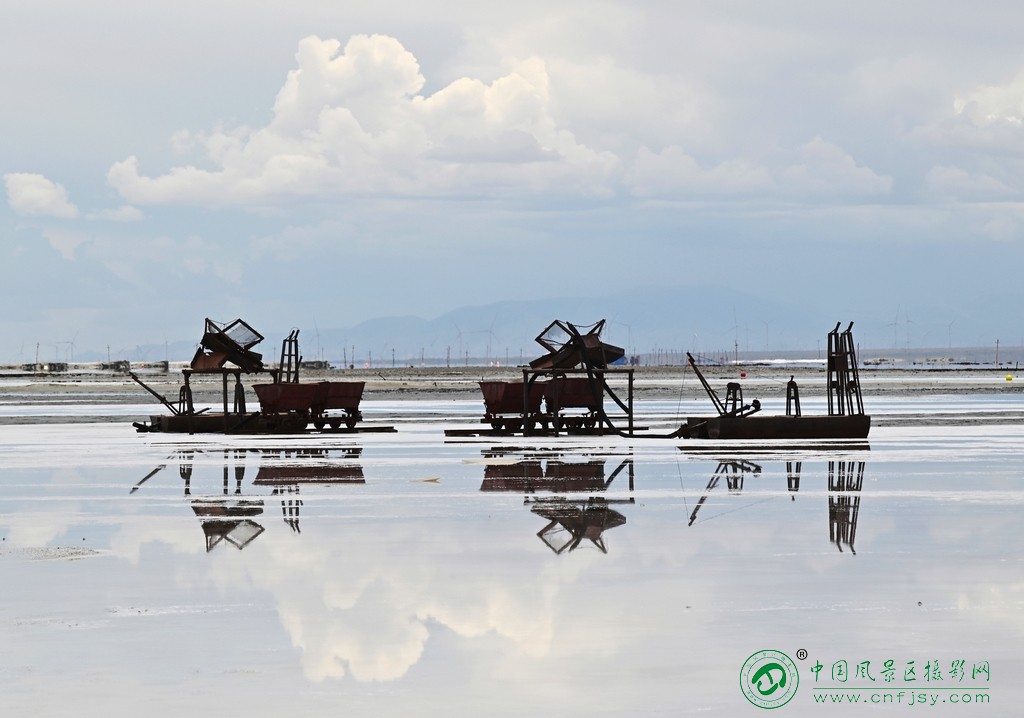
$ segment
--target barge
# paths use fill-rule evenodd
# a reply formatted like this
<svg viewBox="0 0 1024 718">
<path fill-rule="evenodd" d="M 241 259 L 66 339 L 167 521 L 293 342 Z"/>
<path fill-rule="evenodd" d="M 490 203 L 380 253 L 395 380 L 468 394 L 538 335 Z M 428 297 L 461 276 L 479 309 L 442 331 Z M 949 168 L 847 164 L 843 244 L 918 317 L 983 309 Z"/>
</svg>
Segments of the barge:
<svg viewBox="0 0 1024 718">
<path fill-rule="evenodd" d="M 726 400 L 722 401 L 705 379 L 692 355 L 687 354 L 688 361 L 716 408 L 718 415 L 690 417 L 674 434 L 680 438 L 725 440 L 866 439 L 870 430 L 871 418 L 864 410 L 851 323 L 844 332 L 839 331 L 840 323 L 828 335 L 827 381 L 828 414 L 806 416 L 801 413 L 798 387 L 792 377 L 787 385 L 787 406 L 785 415 L 759 415 L 761 406 L 758 399 L 744 405 L 740 384 L 731 382 L 727 386 Z"/>
</svg>

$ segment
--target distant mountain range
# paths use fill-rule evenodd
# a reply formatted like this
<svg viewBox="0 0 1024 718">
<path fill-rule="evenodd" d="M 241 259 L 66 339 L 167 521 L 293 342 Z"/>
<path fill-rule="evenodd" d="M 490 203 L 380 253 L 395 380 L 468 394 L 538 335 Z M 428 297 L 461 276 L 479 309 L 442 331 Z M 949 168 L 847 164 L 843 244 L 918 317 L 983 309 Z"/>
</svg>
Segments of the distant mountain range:
<svg viewBox="0 0 1024 718">
<path fill-rule="evenodd" d="M 545 353 L 534 339 L 555 318 L 584 326 L 605 319 L 604 341 L 623 347 L 628 354 L 685 361 L 685 351 L 707 355 L 769 356 L 795 352 L 814 353 L 825 351 L 826 335 L 838 323 L 854 322 L 854 338 L 862 348 L 861 356 L 901 357 L 955 355 L 957 347 L 994 347 L 999 340 L 1008 359 L 1024 342 L 1013 316 L 1003 310 L 999 300 L 966 302 L 955 296 L 949 306 L 883 307 L 876 298 L 866 297 L 855 308 L 845 293 L 834 297 L 811 295 L 787 303 L 771 291 L 701 287 L 675 289 L 660 288 L 598 297 L 568 297 L 559 299 L 508 301 L 461 307 L 433 319 L 410 316 L 380 317 L 346 328 L 300 327 L 300 347 L 304 359 L 327 361 L 336 366 L 350 364 L 384 366 L 430 364 L 522 363 Z M 133 361 L 190 360 L 201 336 L 162 345 L 141 345 L 122 357 Z M 291 328 L 256 327 L 267 339 L 256 348 L 269 361 L 277 361 L 282 339 Z M 106 352 L 79 352 L 79 361 L 107 361 Z"/>
</svg>

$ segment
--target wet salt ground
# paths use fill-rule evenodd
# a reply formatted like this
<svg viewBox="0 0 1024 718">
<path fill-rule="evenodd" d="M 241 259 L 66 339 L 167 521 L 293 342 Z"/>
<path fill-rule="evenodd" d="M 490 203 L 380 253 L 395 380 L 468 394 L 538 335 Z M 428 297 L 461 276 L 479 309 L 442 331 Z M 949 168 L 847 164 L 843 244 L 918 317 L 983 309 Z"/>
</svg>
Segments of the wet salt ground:
<svg viewBox="0 0 1024 718">
<path fill-rule="evenodd" d="M 0 646 L 0 715 L 110 715 L 239 712 L 252 714 L 499 715 L 738 715 L 757 712 L 739 692 L 739 667 L 756 650 L 805 651 L 797 694 L 779 715 L 864 711 L 864 706 L 816 705 L 814 687 L 837 687 L 829 673 L 835 661 L 870 662 L 877 681 L 883 660 L 898 664 L 967 661 L 967 681 L 920 684 L 927 688 L 987 688 L 990 704 L 937 703 L 928 715 L 1012 715 L 1018 711 L 1024 600 L 1022 425 L 1011 418 L 1000 424 L 956 426 L 899 425 L 874 428 L 868 449 L 837 445 L 763 447 L 620 438 L 445 439 L 442 428 L 479 411 L 472 402 L 384 402 L 363 407 L 367 416 L 398 416 L 397 433 L 292 438 L 138 435 L 125 423 L 0 425 Z M 1019 410 L 1003 397 L 931 397 L 873 405 L 876 417 L 912 409 L 925 415 Z M 569 522 L 598 508 L 607 528 L 572 549 L 567 531 L 544 532 L 553 509 Z M 668 421 L 679 409 L 669 402 L 644 405 L 651 424 Z M 971 679 L 970 667 L 988 662 L 991 680 Z M 905 711 L 903 704 L 870 706 L 867 714 Z M 54 409 L 2 407 L 25 416 Z"/>
</svg>

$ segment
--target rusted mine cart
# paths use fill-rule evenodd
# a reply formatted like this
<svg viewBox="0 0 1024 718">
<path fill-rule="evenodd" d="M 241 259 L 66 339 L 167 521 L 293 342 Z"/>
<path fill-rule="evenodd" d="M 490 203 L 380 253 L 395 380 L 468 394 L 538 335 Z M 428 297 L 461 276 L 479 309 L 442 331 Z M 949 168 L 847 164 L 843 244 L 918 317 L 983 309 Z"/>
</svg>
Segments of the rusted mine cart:
<svg viewBox="0 0 1024 718">
<path fill-rule="evenodd" d="M 310 420 L 310 410 L 316 389 L 316 384 L 280 383 L 272 384 L 254 384 L 253 388 L 260 403 L 261 413 L 268 425 L 279 429 L 294 432 L 305 430 Z"/>
<path fill-rule="evenodd" d="M 528 394 L 523 381 L 482 381 L 478 383 L 484 396 L 485 414 L 481 422 L 490 424 L 493 429 L 500 430 L 517 431 L 525 426 L 529 430 L 538 424 L 547 427 L 547 418 L 541 411 L 541 403 L 545 396 L 547 382 L 536 382 L 529 386 Z"/>
<path fill-rule="evenodd" d="M 313 425 L 319 430 L 328 425 L 333 429 L 339 429 L 343 422 L 351 430 L 362 418 L 359 406 L 366 382 L 322 382 L 325 390 L 317 395 L 311 408 Z M 327 413 L 337 411 L 342 413 Z"/>
<path fill-rule="evenodd" d="M 254 384 L 253 388 L 260 402 L 261 412 L 270 422 L 292 430 L 303 430 L 311 422 L 318 431 L 329 425 L 333 429 L 339 429 L 343 422 L 351 430 L 362 417 L 358 409 L 365 382 L 332 382 L 327 381 L 303 384 L 295 383 Z M 341 414 L 327 413 L 335 410 L 342 410 Z"/>
<path fill-rule="evenodd" d="M 597 425 L 603 406 L 604 389 L 602 384 L 593 382 L 587 377 L 568 377 L 556 374 L 546 385 L 545 402 L 546 413 L 556 431 L 563 428 L 572 429 L 593 428 Z"/>
</svg>

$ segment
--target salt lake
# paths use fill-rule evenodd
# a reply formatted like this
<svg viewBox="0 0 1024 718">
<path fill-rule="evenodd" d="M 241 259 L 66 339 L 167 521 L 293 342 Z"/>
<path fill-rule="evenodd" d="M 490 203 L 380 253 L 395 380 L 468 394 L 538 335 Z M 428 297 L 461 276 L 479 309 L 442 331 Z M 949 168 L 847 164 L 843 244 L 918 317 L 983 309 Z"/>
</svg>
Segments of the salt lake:
<svg viewBox="0 0 1024 718">
<path fill-rule="evenodd" d="M 1017 396 L 966 395 L 887 397 L 870 406 L 877 420 L 868 442 L 716 444 L 636 437 L 447 437 L 444 428 L 474 421 L 479 403 L 456 401 L 365 402 L 367 421 L 391 423 L 395 433 L 243 437 L 137 434 L 122 417 L 140 409 L 131 405 L 2 405 L 0 432 L 0 646 L 2 715 L 200 715 L 225 711 L 242 714 L 357 715 L 754 715 L 760 713 L 742 687 L 741 669 L 761 651 L 792 660 L 783 715 L 893 713 L 920 708 L 928 715 L 1014 715 L 1020 710 L 1024 628 L 1024 432 Z M 640 423 L 670 424 L 679 410 L 671 401 L 640 404 Z"/>
</svg>

